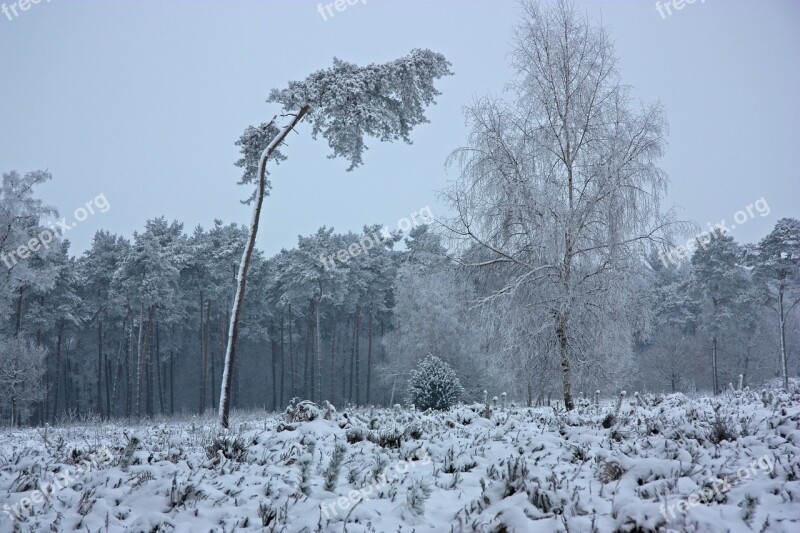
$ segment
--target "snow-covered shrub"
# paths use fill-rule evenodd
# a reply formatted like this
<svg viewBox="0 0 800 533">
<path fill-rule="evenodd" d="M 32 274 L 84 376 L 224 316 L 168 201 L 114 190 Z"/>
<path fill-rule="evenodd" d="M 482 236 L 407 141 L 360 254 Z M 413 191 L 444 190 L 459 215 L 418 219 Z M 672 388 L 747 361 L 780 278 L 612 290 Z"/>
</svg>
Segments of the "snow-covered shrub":
<svg viewBox="0 0 800 533">
<path fill-rule="evenodd" d="M 368 434 L 367 430 L 358 427 L 355 427 L 347 429 L 346 436 L 347 442 L 350 444 L 355 444 L 363 441 L 367 438 Z"/>
<path fill-rule="evenodd" d="M 423 411 L 428 409 L 445 410 L 455 405 L 463 394 L 464 390 L 455 372 L 452 367 L 437 357 L 429 354 L 412 373 L 410 381 L 410 400 L 418 409 Z"/>
<path fill-rule="evenodd" d="M 620 479 L 624 473 L 624 471 L 617 461 L 604 461 L 601 465 L 597 475 L 598 479 L 603 483 L 606 484 Z"/>
<path fill-rule="evenodd" d="M 301 493 L 307 496 L 310 495 L 311 487 L 311 477 L 312 455 L 309 453 L 302 456 L 298 461 L 299 471 L 300 476 L 298 487 Z"/>
<path fill-rule="evenodd" d="M 343 443 L 338 443 L 334 448 L 328 467 L 324 474 L 325 480 L 324 489 L 331 492 L 335 490 L 339 477 L 341 471 L 341 467 L 347 451 L 347 447 Z"/>
<path fill-rule="evenodd" d="M 403 432 L 395 428 L 392 429 L 369 433 L 369 440 L 375 444 L 384 448 L 391 448 L 395 449 L 400 448 L 403 436 Z"/>
<path fill-rule="evenodd" d="M 425 504 L 432 493 L 432 488 L 423 479 L 413 479 L 406 492 L 407 506 L 412 513 L 418 515 L 424 515 Z"/>
<path fill-rule="evenodd" d="M 294 398 L 287 407 L 285 413 L 285 419 L 287 423 L 304 422 L 308 422 L 323 417 L 329 420 L 332 413 L 330 409 L 323 409 L 315 403 L 307 400 L 301 401 L 297 398 Z M 327 406 L 333 407 L 326 402 Z"/>
<path fill-rule="evenodd" d="M 720 414 L 720 410 L 721 404 L 714 407 L 715 413 L 715 418 L 709 423 L 710 427 L 707 434 L 708 440 L 714 444 L 717 445 L 724 441 L 734 442 L 738 437 L 739 433 L 734 422 L 731 417 Z"/>
<path fill-rule="evenodd" d="M 205 447 L 206 456 L 210 460 L 214 460 L 218 458 L 220 453 L 225 459 L 237 462 L 245 462 L 247 459 L 247 448 L 244 441 L 241 437 L 230 438 L 226 436 L 218 436 L 212 440 L 210 444 Z"/>
<path fill-rule="evenodd" d="M 128 469 L 132 462 L 134 454 L 140 442 L 140 440 L 137 436 L 133 435 L 129 436 L 126 434 L 128 441 L 122 454 L 119 460 L 119 466 L 123 472 L 127 472 Z"/>
</svg>

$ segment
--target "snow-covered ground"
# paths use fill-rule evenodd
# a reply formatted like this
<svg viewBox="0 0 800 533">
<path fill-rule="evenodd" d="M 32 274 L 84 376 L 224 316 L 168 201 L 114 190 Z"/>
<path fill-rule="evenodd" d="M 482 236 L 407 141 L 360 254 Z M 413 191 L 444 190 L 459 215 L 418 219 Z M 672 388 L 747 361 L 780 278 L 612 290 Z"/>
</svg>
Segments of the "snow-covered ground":
<svg viewBox="0 0 800 533">
<path fill-rule="evenodd" d="M 800 390 L 795 382 L 791 394 L 775 390 L 729 392 L 717 398 L 643 395 L 595 402 L 582 400 L 577 410 L 568 414 L 549 408 L 494 407 L 487 419 L 482 405 L 461 406 L 445 413 L 425 414 L 402 409 L 298 410 L 294 422 L 270 413 L 236 413 L 231 431 L 223 437 L 211 418 L 126 426 L 114 424 L 78 423 L 45 429 L 3 430 L 0 434 L 0 507 L 0 531 L 259 531 L 572 531 L 800 531 Z M 309 413 L 317 419 L 303 422 Z"/>
</svg>

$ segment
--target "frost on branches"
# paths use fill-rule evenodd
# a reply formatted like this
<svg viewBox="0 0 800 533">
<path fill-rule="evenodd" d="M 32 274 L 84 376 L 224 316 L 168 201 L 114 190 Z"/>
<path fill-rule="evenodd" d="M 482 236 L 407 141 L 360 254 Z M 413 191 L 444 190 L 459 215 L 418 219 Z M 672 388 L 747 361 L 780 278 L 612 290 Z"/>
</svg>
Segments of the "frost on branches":
<svg viewBox="0 0 800 533">
<path fill-rule="evenodd" d="M 418 410 L 424 411 L 429 409 L 440 410 L 446 410 L 453 406 L 463 396 L 464 390 L 455 372 L 450 365 L 433 355 L 428 355 L 411 374 L 410 385 L 410 395 L 411 401 Z"/>
<path fill-rule="evenodd" d="M 272 91 L 267 101 L 281 103 L 286 113 L 292 113 L 305 106 L 309 106 L 309 117 L 313 125 L 312 135 L 315 139 L 320 132 L 333 150 L 330 158 L 343 157 L 351 163 L 348 171 L 361 165 L 363 153 L 367 148 L 364 143 L 365 134 L 386 142 L 402 140 L 410 144 L 410 133 L 415 126 L 427 122 L 424 111 L 440 93 L 434 86 L 435 80 L 451 74 L 450 64 L 443 55 L 427 50 L 414 49 L 409 55 L 384 64 L 372 64 L 362 67 L 335 58 L 333 68 L 318 71 L 302 81 L 292 81 L 286 89 Z"/>
</svg>

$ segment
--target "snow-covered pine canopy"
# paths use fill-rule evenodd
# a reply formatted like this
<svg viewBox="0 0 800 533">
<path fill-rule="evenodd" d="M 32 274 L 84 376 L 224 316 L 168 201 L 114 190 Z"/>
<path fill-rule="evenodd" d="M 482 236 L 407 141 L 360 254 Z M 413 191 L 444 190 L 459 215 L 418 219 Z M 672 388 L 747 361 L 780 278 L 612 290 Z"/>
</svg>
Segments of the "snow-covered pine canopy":
<svg viewBox="0 0 800 533">
<path fill-rule="evenodd" d="M 315 72 L 302 81 L 291 81 L 287 89 L 271 91 L 268 101 L 280 103 L 286 113 L 295 113 L 304 106 L 309 105 L 308 115 L 312 122 L 312 136 L 316 139 L 321 132 L 333 151 L 329 158 L 342 157 L 350 161 L 350 171 L 363 163 L 362 154 L 367 148 L 364 141 L 365 136 L 375 137 L 382 141 L 402 140 L 410 144 L 410 133 L 416 125 L 427 122 L 425 107 L 433 103 L 440 93 L 434 86 L 434 81 L 451 74 L 450 64 L 443 55 L 424 49 L 415 49 L 407 56 L 382 64 L 372 64 L 362 67 L 335 58 L 333 67 Z M 248 166 L 247 171 L 252 173 L 247 181 L 254 180 L 257 166 Z"/>
</svg>

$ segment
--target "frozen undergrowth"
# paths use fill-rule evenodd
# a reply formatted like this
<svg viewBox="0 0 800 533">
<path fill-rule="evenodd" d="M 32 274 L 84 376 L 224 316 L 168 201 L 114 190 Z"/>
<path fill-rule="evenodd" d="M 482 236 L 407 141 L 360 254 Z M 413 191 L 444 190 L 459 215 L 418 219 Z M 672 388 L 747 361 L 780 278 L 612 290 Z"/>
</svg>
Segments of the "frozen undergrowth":
<svg viewBox="0 0 800 533">
<path fill-rule="evenodd" d="M 800 390 L 795 382 L 791 394 L 777 390 L 730 392 L 716 398 L 643 395 L 598 402 L 580 401 L 577 410 L 567 414 L 550 408 L 496 408 L 489 419 L 483 418 L 484 405 L 459 406 L 449 412 L 428 414 L 398 409 L 336 410 L 305 404 L 291 417 L 260 413 L 236 413 L 230 432 L 222 435 L 211 418 L 127 426 L 120 424 L 75 424 L 47 429 L 3 430 L 0 434 L 0 506 L 11 508 L 43 484 L 55 483 L 85 458 L 107 447 L 114 459 L 94 466 L 25 511 L 19 521 L 0 513 L 0 531 L 223 531 L 246 530 L 287 531 L 672 531 L 797 531 L 800 526 Z M 689 498 L 692 504 L 682 513 L 680 502 Z M 747 479 L 736 478 L 749 467 Z"/>
</svg>

